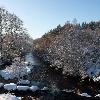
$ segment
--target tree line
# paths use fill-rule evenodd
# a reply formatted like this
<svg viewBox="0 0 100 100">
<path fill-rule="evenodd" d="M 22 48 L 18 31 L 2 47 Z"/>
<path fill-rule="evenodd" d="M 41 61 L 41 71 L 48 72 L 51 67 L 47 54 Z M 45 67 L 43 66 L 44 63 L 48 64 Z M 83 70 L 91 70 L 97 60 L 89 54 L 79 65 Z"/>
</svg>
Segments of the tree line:
<svg viewBox="0 0 100 100">
<path fill-rule="evenodd" d="M 100 52 L 99 54 L 100 46 L 100 21 L 94 22 L 96 21 L 92 21 L 88 23 L 84 22 L 82 24 L 76 23 L 72 23 L 68 22 L 63 25 L 64 26 L 59 25 L 55 28 L 44 34 L 41 38 L 37 39 L 33 42 L 33 47 L 36 52 L 37 52 L 38 56 L 40 56 L 45 62 L 49 62 L 50 66 L 56 69 L 58 69 L 62 70 L 62 73 L 66 74 L 70 74 L 77 75 L 86 76 L 87 72 L 87 68 L 88 70 L 92 65 L 97 66 L 95 65 L 99 64 L 100 56 L 99 58 Z"/>
</svg>

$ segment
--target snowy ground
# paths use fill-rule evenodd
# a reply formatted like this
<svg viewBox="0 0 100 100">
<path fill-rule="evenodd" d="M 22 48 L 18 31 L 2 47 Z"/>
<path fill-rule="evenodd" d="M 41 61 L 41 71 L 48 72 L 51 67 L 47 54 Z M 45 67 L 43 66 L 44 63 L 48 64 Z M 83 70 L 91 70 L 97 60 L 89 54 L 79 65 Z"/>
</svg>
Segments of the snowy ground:
<svg viewBox="0 0 100 100">
<path fill-rule="evenodd" d="M 16 76 L 16 78 L 23 77 L 25 75 L 29 75 L 27 74 L 31 73 L 31 69 L 32 69 L 35 62 L 34 61 L 32 53 L 28 53 L 25 57 L 25 62 L 19 60 L 21 59 L 18 57 L 14 59 L 14 63 L 9 67 L 10 66 L 5 67 L 7 68 L 3 70 L 0 70 L 0 75 L 6 80 L 10 79 L 14 79 Z"/>
</svg>

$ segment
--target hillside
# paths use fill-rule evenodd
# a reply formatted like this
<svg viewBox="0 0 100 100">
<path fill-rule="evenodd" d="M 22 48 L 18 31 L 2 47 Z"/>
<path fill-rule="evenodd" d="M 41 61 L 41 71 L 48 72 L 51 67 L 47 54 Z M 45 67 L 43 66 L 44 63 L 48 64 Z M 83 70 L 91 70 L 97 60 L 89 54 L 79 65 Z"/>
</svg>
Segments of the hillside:
<svg viewBox="0 0 100 100">
<path fill-rule="evenodd" d="M 37 56 L 41 57 L 44 61 L 49 63 L 51 67 L 62 70 L 63 75 L 64 74 L 77 76 L 75 75 L 78 75 L 84 77 L 88 76 L 92 77 L 99 76 L 100 68 L 99 69 L 100 61 L 100 51 L 99 53 L 100 47 L 100 21 L 96 22 L 92 21 L 93 22 L 87 23 L 77 24 L 67 23 L 63 26 L 58 25 L 57 28 L 54 29 L 49 31 L 49 32 L 44 34 L 41 38 L 34 40 L 33 45 L 34 51 L 39 55 Z"/>
</svg>

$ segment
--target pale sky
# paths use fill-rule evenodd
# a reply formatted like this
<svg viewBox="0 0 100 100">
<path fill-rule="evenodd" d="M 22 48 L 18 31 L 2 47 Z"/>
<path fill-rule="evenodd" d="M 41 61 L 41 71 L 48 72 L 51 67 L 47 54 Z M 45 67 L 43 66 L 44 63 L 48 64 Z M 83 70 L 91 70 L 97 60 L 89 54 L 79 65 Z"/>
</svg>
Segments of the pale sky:
<svg viewBox="0 0 100 100">
<path fill-rule="evenodd" d="M 65 25 L 63 24 L 67 21 L 72 21 L 74 17 L 75 18 L 79 21 L 77 22 L 90 21 L 99 21 L 100 19 L 100 0 L 0 0 L 0 6 L 5 8 L 6 9 L 11 13 L 15 13 L 21 20 L 23 20 L 25 26 L 28 30 L 29 33 L 32 38 L 37 38 L 41 37 L 44 33 L 50 31 L 48 30 L 55 28 L 58 24 Z"/>
</svg>

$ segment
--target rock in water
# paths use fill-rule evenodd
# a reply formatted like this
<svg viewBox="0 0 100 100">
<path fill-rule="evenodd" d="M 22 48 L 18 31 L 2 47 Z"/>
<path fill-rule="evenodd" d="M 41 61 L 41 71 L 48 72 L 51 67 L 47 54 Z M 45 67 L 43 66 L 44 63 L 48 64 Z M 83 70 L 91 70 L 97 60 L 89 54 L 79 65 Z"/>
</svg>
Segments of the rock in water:
<svg viewBox="0 0 100 100">
<path fill-rule="evenodd" d="M 29 86 L 17 86 L 17 90 L 22 91 L 27 91 L 29 88 Z"/>
<path fill-rule="evenodd" d="M 30 89 L 30 90 L 34 92 L 40 89 L 39 88 L 38 86 L 31 86 Z"/>
<path fill-rule="evenodd" d="M 9 90 L 16 90 L 17 89 L 17 85 L 13 83 L 9 83 L 11 84 L 6 84 L 4 85 L 4 89 Z"/>
</svg>

